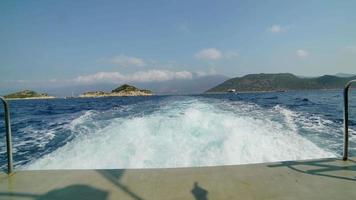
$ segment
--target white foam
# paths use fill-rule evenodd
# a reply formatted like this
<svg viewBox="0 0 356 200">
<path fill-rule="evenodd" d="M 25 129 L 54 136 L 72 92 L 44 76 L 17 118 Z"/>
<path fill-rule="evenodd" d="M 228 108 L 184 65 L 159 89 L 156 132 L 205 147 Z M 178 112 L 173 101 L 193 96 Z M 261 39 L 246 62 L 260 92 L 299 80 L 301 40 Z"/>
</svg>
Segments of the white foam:
<svg viewBox="0 0 356 200">
<path fill-rule="evenodd" d="M 102 113 L 88 112 L 72 122 L 72 131 L 79 133 L 71 142 L 51 153 L 25 166 L 24 169 L 82 169 L 115 168 L 156 168 L 224 165 L 253 163 L 330 157 L 334 158 L 335 154 L 321 148 L 299 134 L 294 119 L 296 113 L 281 107 L 277 107 L 270 109 L 264 109 L 252 104 L 240 102 L 231 103 L 218 100 L 211 102 L 194 99 L 168 101 L 160 110 L 148 115 L 138 117 L 114 118 L 110 120 L 105 119 L 105 126 L 101 125 L 100 117 Z"/>
</svg>

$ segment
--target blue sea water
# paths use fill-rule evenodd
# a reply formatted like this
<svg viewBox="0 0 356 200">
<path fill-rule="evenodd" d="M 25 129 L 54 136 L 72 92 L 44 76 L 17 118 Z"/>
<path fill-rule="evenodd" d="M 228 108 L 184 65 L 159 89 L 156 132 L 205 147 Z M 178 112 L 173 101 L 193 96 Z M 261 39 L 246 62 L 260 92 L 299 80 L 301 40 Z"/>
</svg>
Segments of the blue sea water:
<svg viewBox="0 0 356 200">
<path fill-rule="evenodd" d="M 257 93 L 206 95 L 130 97 L 84 98 L 36 100 L 22 100 L 10 101 L 13 137 L 14 161 L 16 169 L 85 169 L 116 168 L 148 168 L 206 166 L 240 164 L 329 157 L 337 157 L 342 154 L 343 130 L 343 111 L 342 90 L 333 91 L 308 91 Z M 352 90 L 350 101 L 350 155 L 356 157 L 356 92 Z M 3 136 L 0 142 L 0 163 L 2 171 L 6 169 L 6 153 L 3 123 L 0 123 L 0 132 Z M 1 108 L 1 118 L 3 113 Z"/>
</svg>

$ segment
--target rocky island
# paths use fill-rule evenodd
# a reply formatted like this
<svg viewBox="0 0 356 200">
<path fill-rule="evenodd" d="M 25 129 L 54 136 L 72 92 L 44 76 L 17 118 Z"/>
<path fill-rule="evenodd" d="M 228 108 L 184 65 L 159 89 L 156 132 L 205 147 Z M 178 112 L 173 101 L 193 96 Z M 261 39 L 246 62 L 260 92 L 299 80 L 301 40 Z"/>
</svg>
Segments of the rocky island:
<svg viewBox="0 0 356 200">
<path fill-rule="evenodd" d="M 9 94 L 4 96 L 5 99 L 47 99 L 56 98 L 45 93 L 38 93 L 34 91 L 28 90 L 24 90 L 22 91 L 21 91 Z"/>
<path fill-rule="evenodd" d="M 86 92 L 80 95 L 79 97 L 86 98 L 99 97 L 103 97 L 122 96 L 149 96 L 153 94 L 152 91 L 143 89 L 140 89 L 130 85 L 126 84 L 123 85 L 115 89 L 110 92 L 99 91 L 91 92 Z"/>
</svg>

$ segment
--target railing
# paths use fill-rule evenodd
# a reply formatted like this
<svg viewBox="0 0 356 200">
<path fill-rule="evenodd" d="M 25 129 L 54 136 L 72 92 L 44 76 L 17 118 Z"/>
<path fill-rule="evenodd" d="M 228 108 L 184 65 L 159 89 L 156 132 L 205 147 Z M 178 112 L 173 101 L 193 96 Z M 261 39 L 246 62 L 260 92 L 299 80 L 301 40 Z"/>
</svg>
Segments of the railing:
<svg viewBox="0 0 356 200">
<path fill-rule="evenodd" d="M 11 130 L 10 115 L 8 104 L 6 100 L 2 97 L 0 97 L 0 99 L 3 103 L 4 107 L 4 115 L 5 123 L 6 137 L 7 155 L 8 170 L 8 174 L 11 174 L 13 171 L 13 165 L 12 148 Z"/>
<path fill-rule="evenodd" d="M 8 170 L 8 174 L 11 174 L 13 171 L 13 163 L 12 148 L 11 129 L 10 116 L 9 107 L 7 102 L 4 98 L 0 96 L 0 100 L 3 102 L 4 108 L 4 116 L 5 122 L 6 138 L 7 156 Z M 352 80 L 345 85 L 344 90 L 344 141 L 343 160 L 347 161 L 348 157 L 348 145 L 349 141 L 348 132 L 348 94 L 350 86 L 354 83 L 356 83 L 356 80 Z"/>
<path fill-rule="evenodd" d="M 343 160 L 345 160 L 345 162 L 348 158 L 348 148 L 349 142 L 348 125 L 348 93 L 349 89 L 352 84 L 352 83 L 356 83 L 356 80 L 352 80 L 345 85 L 344 90 L 344 145 L 343 156 Z"/>
</svg>

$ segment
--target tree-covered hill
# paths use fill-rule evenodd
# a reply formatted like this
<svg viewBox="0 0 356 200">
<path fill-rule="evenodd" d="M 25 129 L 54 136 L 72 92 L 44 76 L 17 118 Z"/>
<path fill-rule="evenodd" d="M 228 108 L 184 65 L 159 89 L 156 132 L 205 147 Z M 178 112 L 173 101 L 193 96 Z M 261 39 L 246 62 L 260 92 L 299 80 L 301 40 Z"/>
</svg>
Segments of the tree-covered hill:
<svg viewBox="0 0 356 200">
<path fill-rule="evenodd" d="M 257 91 L 269 91 L 292 90 L 322 89 L 333 89 L 342 88 L 347 82 L 351 80 L 356 79 L 356 76 L 350 77 L 340 77 L 329 75 L 325 75 L 320 77 L 312 78 L 302 78 L 289 73 L 267 74 L 250 74 L 242 77 L 238 77 L 230 79 L 206 91 L 207 93 L 226 92 L 230 90 L 234 89 L 238 92 Z"/>
</svg>

